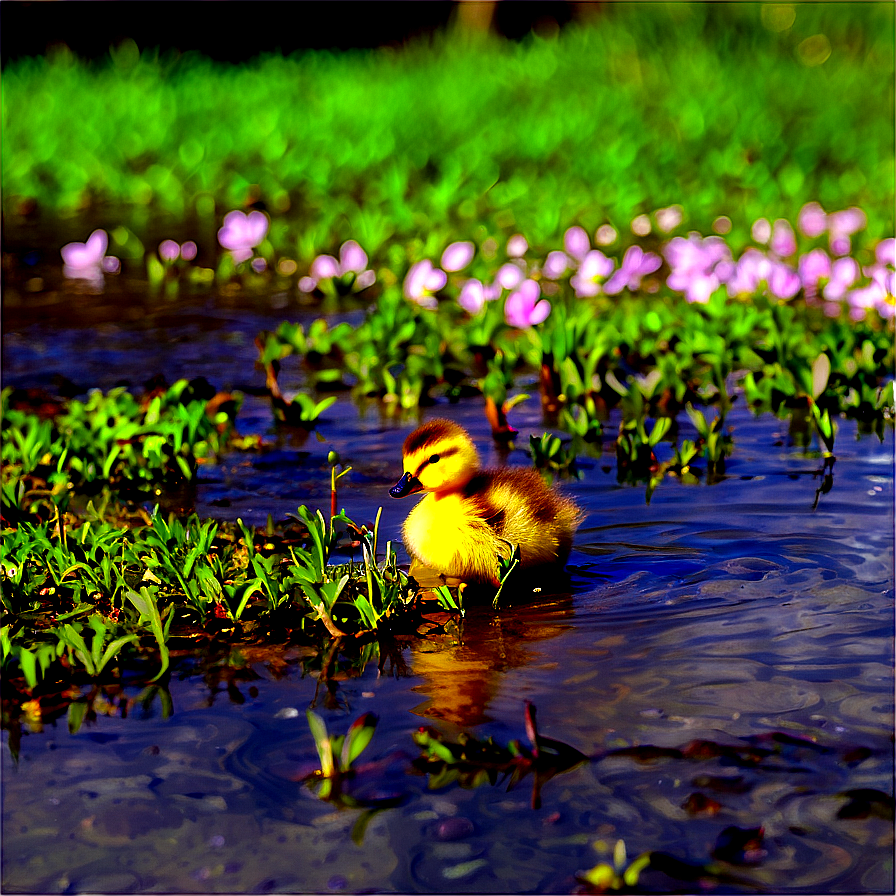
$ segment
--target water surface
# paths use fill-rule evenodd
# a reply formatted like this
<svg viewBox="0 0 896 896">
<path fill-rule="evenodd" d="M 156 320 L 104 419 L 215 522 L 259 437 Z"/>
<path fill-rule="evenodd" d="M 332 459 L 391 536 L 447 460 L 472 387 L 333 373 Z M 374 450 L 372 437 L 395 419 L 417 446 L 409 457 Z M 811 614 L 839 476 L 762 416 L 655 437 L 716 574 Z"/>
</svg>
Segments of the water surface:
<svg viewBox="0 0 896 896">
<path fill-rule="evenodd" d="M 736 403 L 731 418 L 736 448 L 721 482 L 686 485 L 668 477 L 646 502 L 644 486 L 618 483 L 613 455 L 583 458 L 584 478 L 562 484 L 588 512 L 571 556 L 569 593 L 543 596 L 522 607 L 470 609 L 460 631 L 382 651 L 364 665 L 340 654 L 322 677 L 320 660 L 297 648 L 175 664 L 166 719 L 161 695 L 142 707 L 109 704 L 70 735 L 64 719 L 23 733 L 17 762 L 3 749 L 3 885 L 5 892 L 414 892 L 481 893 L 570 892 L 577 873 L 597 863 L 594 841 L 624 839 L 630 858 L 649 849 L 704 863 L 727 827 L 763 828 L 761 851 L 724 866 L 738 879 L 721 892 L 892 892 L 893 680 L 893 434 L 858 437 L 853 422 L 840 421 L 832 489 L 820 494 L 822 460 L 790 444 L 786 421 L 754 417 Z M 4 385 L 55 385 L 60 374 L 83 388 L 202 375 L 219 388 L 258 388 L 253 335 L 297 314 L 278 308 L 173 305 L 123 317 L 99 298 L 89 317 L 64 320 L 58 310 L 7 320 L 3 346 Z M 408 504 L 387 497 L 400 472 L 400 444 L 418 419 L 341 400 L 309 437 L 275 431 L 264 399 L 247 394 L 239 430 L 266 434 L 269 451 L 226 457 L 202 470 L 196 499 L 199 515 L 257 523 L 293 512 L 300 503 L 326 509 L 329 495 L 327 452 L 334 447 L 353 469 L 340 491 L 340 503 L 358 522 L 371 522 L 382 505 L 381 540 L 398 540 Z M 463 730 L 502 743 L 525 737 L 525 701 L 535 704 L 541 733 L 572 745 L 593 758 L 543 785 L 540 808 L 532 808 L 531 776 L 509 791 L 504 785 L 433 790 L 413 766 L 413 730 L 426 723 L 453 737 Z M 311 705 L 341 734 L 362 711 L 377 712 L 380 723 L 364 756 L 366 797 L 401 802 L 370 816 L 318 800 L 300 780 L 317 758 L 304 714 Z M 443 403 L 423 413 L 454 418 L 472 431 L 487 463 L 529 464 L 522 447 L 545 428 L 535 399 L 516 408 L 517 448 L 505 457 L 493 447 L 478 402 Z M 642 882 L 656 890 L 689 891 L 697 885 L 648 872 Z M 285 387 L 298 388 L 301 373 L 285 370 Z"/>
</svg>

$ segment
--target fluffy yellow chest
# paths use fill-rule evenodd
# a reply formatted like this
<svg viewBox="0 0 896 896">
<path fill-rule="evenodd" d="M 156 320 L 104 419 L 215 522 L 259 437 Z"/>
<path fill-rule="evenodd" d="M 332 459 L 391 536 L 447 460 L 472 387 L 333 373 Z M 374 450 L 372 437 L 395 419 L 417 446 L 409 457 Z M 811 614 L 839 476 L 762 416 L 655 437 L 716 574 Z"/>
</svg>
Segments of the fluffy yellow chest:
<svg viewBox="0 0 896 896">
<path fill-rule="evenodd" d="M 463 559 L 474 547 L 474 533 L 485 526 L 484 522 L 461 496 L 454 492 L 440 497 L 435 494 L 427 494 L 410 513 L 404 525 L 405 544 L 409 551 L 427 565 L 448 572 L 453 572 L 463 565 Z"/>
</svg>

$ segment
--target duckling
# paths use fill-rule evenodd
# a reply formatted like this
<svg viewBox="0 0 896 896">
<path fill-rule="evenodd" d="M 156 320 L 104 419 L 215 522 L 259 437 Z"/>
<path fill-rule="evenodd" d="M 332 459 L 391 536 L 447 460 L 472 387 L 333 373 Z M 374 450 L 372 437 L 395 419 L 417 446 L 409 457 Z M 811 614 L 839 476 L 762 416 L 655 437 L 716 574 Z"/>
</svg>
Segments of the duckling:
<svg viewBox="0 0 896 896">
<path fill-rule="evenodd" d="M 460 425 L 445 419 L 430 420 L 409 435 L 403 445 L 403 475 L 389 493 L 396 499 L 423 491 L 426 496 L 410 511 L 403 528 L 404 543 L 410 554 L 426 566 L 468 583 L 498 585 L 497 553 L 508 559 L 513 545 L 519 545 L 522 568 L 564 564 L 569 554 L 574 533 L 583 516 L 576 504 L 547 487 L 536 470 L 522 468 L 481 470 L 478 453 L 468 433 Z"/>
</svg>

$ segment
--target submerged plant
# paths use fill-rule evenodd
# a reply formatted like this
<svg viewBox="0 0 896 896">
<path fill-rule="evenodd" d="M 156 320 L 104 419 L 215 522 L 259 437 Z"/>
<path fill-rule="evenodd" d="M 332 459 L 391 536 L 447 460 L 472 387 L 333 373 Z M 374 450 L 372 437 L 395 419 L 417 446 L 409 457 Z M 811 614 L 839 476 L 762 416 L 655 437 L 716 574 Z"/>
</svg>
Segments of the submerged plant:
<svg viewBox="0 0 896 896">
<path fill-rule="evenodd" d="M 627 852 L 624 840 L 618 839 L 612 850 L 612 862 L 600 862 L 588 871 L 579 873 L 576 878 L 587 886 L 589 892 L 601 893 L 633 890 L 637 886 L 641 872 L 650 866 L 651 853 L 642 853 L 631 862 L 628 861 Z M 607 847 L 603 841 L 597 841 L 593 847 L 599 851 L 604 851 Z"/>
<path fill-rule="evenodd" d="M 378 722 L 378 717 L 372 712 L 364 713 L 352 723 L 345 735 L 330 735 L 323 717 L 308 708 L 306 714 L 320 762 L 320 768 L 313 776 L 313 782 L 318 796 L 322 799 L 328 799 L 341 794 L 341 789 L 344 782 L 354 774 L 353 764 L 370 743 Z"/>
<path fill-rule="evenodd" d="M 535 720 L 535 707 L 527 701 L 525 711 L 525 729 L 530 742 L 529 747 L 514 739 L 505 748 L 495 743 L 491 737 L 481 740 L 463 732 L 454 743 L 432 728 L 421 727 L 412 735 L 422 754 L 414 763 L 418 769 L 428 775 L 430 789 L 440 789 L 455 781 L 464 787 L 477 787 L 485 784 L 494 785 L 507 779 L 509 791 L 530 772 L 534 775 L 531 807 L 536 810 L 541 804 L 541 788 L 551 778 L 560 773 L 571 770 L 589 758 L 568 744 L 545 737 L 538 732 Z"/>
</svg>

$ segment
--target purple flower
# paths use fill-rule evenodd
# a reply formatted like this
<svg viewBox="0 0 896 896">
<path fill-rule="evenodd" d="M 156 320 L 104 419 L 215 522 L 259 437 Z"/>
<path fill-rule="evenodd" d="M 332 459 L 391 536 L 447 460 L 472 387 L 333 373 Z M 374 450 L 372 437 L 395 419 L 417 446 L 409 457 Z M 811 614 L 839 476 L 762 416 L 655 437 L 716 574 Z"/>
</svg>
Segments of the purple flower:
<svg viewBox="0 0 896 896">
<path fill-rule="evenodd" d="M 850 291 L 845 295 L 849 308 L 849 317 L 854 320 L 861 320 L 865 318 L 868 309 L 878 310 L 882 316 L 891 317 L 893 306 L 888 303 L 886 291 L 877 283 L 872 283 L 864 287 Z"/>
<path fill-rule="evenodd" d="M 231 251 L 234 262 L 238 264 L 251 258 L 254 253 L 253 249 L 265 239 L 269 224 L 267 216 L 262 211 L 254 210 L 247 215 L 241 211 L 237 210 L 229 213 L 225 216 L 223 226 L 218 232 L 218 241 L 222 247 Z"/>
<path fill-rule="evenodd" d="M 772 262 L 770 271 L 767 280 L 769 291 L 773 297 L 783 300 L 793 298 L 799 291 L 801 287 L 801 281 L 797 272 L 788 265 L 782 262 Z"/>
<path fill-rule="evenodd" d="M 660 257 L 651 251 L 646 253 L 637 245 L 631 247 L 627 250 L 620 267 L 607 282 L 604 286 L 604 292 L 608 295 L 614 295 L 626 288 L 633 292 L 639 289 L 643 277 L 657 270 L 661 265 L 662 261 Z"/>
<path fill-rule="evenodd" d="M 888 296 L 892 296 L 896 295 L 896 272 L 890 267 L 880 264 L 875 264 L 865 268 L 864 273 L 884 291 Z"/>
<path fill-rule="evenodd" d="M 474 279 L 470 279 L 465 282 L 458 297 L 458 304 L 470 314 L 477 314 L 483 307 L 486 300 L 485 289 L 481 281 Z"/>
<path fill-rule="evenodd" d="M 63 263 L 63 274 L 70 279 L 84 279 L 94 281 L 101 281 L 103 271 L 110 272 L 118 271 L 120 264 L 116 257 L 106 257 L 105 253 L 108 245 L 108 237 L 104 230 L 98 229 L 93 232 L 85 243 L 72 242 L 62 247 L 61 252 Z"/>
<path fill-rule="evenodd" d="M 797 222 L 800 230 L 807 238 L 814 238 L 824 233 L 827 228 L 827 215 L 822 207 L 819 203 L 813 201 L 804 205 L 800 211 Z"/>
<path fill-rule="evenodd" d="M 404 295 L 424 308 L 435 309 L 438 304 L 433 294 L 444 288 L 447 282 L 447 275 L 440 268 L 434 268 L 430 260 L 424 259 L 412 265 L 404 281 Z"/>
<path fill-rule="evenodd" d="M 347 240 L 340 248 L 338 261 L 334 256 L 325 254 L 317 256 L 312 262 L 308 276 L 300 278 L 298 286 L 299 291 L 309 293 L 316 289 L 322 281 L 342 277 L 349 274 L 355 275 L 352 285 L 356 290 L 362 290 L 375 283 L 376 277 L 375 271 L 366 269 L 369 257 L 355 240 Z"/>
<path fill-rule="evenodd" d="M 496 276 L 496 280 L 504 289 L 513 289 L 521 283 L 525 275 L 524 271 L 517 265 L 512 263 L 508 263 L 501 266 Z"/>
<path fill-rule="evenodd" d="M 896 239 L 892 238 L 888 238 L 880 241 L 877 245 L 875 251 L 875 255 L 878 262 L 882 265 L 888 265 L 892 267 L 896 267 Z"/>
<path fill-rule="evenodd" d="M 726 285 L 729 296 L 748 295 L 753 295 L 757 294 L 763 281 L 767 281 L 771 267 L 771 263 L 764 253 L 753 247 L 746 249 L 730 274 L 726 279 Z"/>
<path fill-rule="evenodd" d="M 589 297 L 597 295 L 601 292 L 600 282 L 613 272 L 615 265 L 612 259 L 607 258 L 600 250 L 591 250 L 582 258 L 578 269 L 569 282 L 578 297 Z"/>
<path fill-rule="evenodd" d="M 559 279 L 568 268 L 569 262 L 567 255 L 564 252 L 555 250 L 549 253 L 542 268 L 542 273 L 546 278 L 554 280 Z"/>
<path fill-rule="evenodd" d="M 167 239 L 161 242 L 158 248 L 159 255 L 162 260 L 172 262 L 176 260 L 180 255 L 180 246 L 173 240 Z"/>
<path fill-rule="evenodd" d="M 520 234 L 516 234 L 508 240 L 506 249 L 508 257 L 522 257 L 528 249 L 528 243 L 525 238 Z"/>
<path fill-rule="evenodd" d="M 473 242 L 463 241 L 450 244 L 445 250 L 441 258 L 441 266 L 444 271 L 453 272 L 459 271 L 468 265 L 473 259 L 475 248 Z"/>
<path fill-rule="evenodd" d="M 665 247 L 666 258 L 672 270 L 666 282 L 673 289 L 683 292 L 688 302 L 706 303 L 712 294 L 722 283 L 721 272 L 730 277 L 730 252 L 724 240 L 716 236 L 702 238 L 696 233 L 691 233 L 687 238 L 675 237 Z"/>
<path fill-rule="evenodd" d="M 797 250 L 797 245 L 795 236 L 791 225 L 785 219 L 779 219 L 775 221 L 773 226 L 770 245 L 773 252 L 780 257 L 788 257 L 794 255 Z"/>
<path fill-rule="evenodd" d="M 188 241 L 181 245 L 179 245 L 173 240 L 168 239 L 161 242 L 158 249 L 159 256 L 163 261 L 174 262 L 180 257 L 187 261 L 193 260 L 197 254 L 197 248 L 196 243 L 192 241 Z"/>
<path fill-rule="evenodd" d="M 832 213 L 828 218 L 830 247 L 833 254 L 842 256 L 849 254 L 851 247 L 851 235 L 865 228 L 867 221 L 865 214 L 859 209 L 855 207 Z"/>
<path fill-rule="evenodd" d="M 573 226 L 567 230 L 564 236 L 564 247 L 568 255 L 579 261 L 583 260 L 591 248 L 589 239 L 587 234 L 583 228 L 579 226 Z"/>
<path fill-rule="evenodd" d="M 323 254 L 316 257 L 313 261 L 310 268 L 310 276 L 315 282 L 315 286 L 320 280 L 327 279 L 331 279 L 338 276 L 340 268 L 339 263 L 336 258 L 330 255 Z"/>
<path fill-rule="evenodd" d="M 837 258 L 832 264 L 830 279 L 823 291 L 824 298 L 829 301 L 837 301 L 842 299 L 847 291 L 855 282 L 859 275 L 858 265 L 853 258 Z"/>
<path fill-rule="evenodd" d="M 523 329 L 531 327 L 544 321 L 549 315 L 551 308 L 550 303 L 544 299 L 540 299 L 540 287 L 536 281 L 527 279 L 507 298 L 504 309 L 506 321 L 510 326 Z"/>
<path fill-rule="evenodd" d="M 831 259 L 823 249 L 817 248 L 801 256 L 798 265 L 798 271 L 804 290 L 808 296 L 816 296 L 819 280 L 831 278 Z"/>
<path fill-rule="evenodd" d="M 361 274 L 367 268 L 368 260 L 368 256 L 356 241 L 352 240 L 348 240 L 341 245 L 340 250 L 340 259 L 338 272 L 340 276 L 350 273 Z"/>
</svg>

